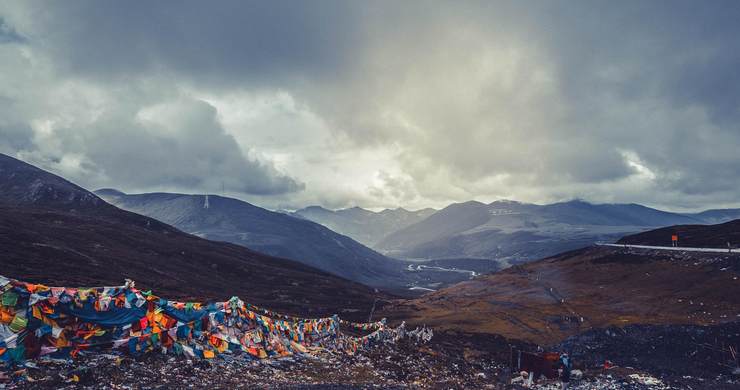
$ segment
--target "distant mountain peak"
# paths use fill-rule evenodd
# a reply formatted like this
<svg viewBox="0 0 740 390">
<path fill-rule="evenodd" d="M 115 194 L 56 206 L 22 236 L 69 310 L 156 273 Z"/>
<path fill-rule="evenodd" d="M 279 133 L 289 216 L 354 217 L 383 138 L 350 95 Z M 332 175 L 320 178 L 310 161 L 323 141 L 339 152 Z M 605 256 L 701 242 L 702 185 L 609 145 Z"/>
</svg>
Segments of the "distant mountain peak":
<svg viewBox="0 0 740 390">
<path fill-rule="evenodd" d="M 361 216 L 377 214 L 375 212 L 356 206 L 354 206 L 354 207 L 337 210 L 336 213 L 343 214 L 345 214 L 355 216 Z"/>
<path fill-rule="evenodd" d="M 372 246 L 390 233 L 396 231 L 430 216 L 437 211 L 430 208 L 414 211 L 410 211 L 402 207 L 394 209 L 387 209 L 377 212 L 357 207 L 343 209 L 332 211 L 319 206 L 312 206 L 296 211 L 293 215 L 319 223 L 331 229 L 348 236 L 368 246 Z"/>
<path fill-rule="evenodd" d="M 500 199 L 490 203 L 489 206 L 515 206 L 524 205 L 527 204 L 519 201 L 508 199 Z"/>
<path fill-rule="evenodd" d="M 453 203 L 444 208 L 443 210 L 448 209 L 453 209 L 462 207 L 479 206 L 486 206 L 485 204 L 479 201 L 473 200 L 457 203 Z"/>
<path fill-rule="evenodd" d="M 384 209 L 376 214 L 380 214 L 389 215 L 395 214 L 399 214 L 399 213 L 403 214 L 407 214 L 412 213 L 412 212 L 402 207 L 398 207 L 394 209 L 388 208 Z"/>
<path fill-rule="evenodd" d="M 357 206 L 347 208 L 338 210 L 336 211 L 343 212 L 341 211 L 358 212 L 362 212 L 373 213 L 373 211 Z"/>
<path fill-rule="evenodd" d="M 574 198 L 566 201 L 560 202 L 558 203 L 567 204 L 573 204 L 577 205 L 582 204 L 589 205 L 593 205 L 593 203 L 587 201 L 581 198 Z"/>
<path fill-rule="evenodd" d="M 299 210 L 323 210 L 330 211 L 322 206 L 316 205 L 310 205 Z"/>
<path fill-rule="evenodd" d="M 127 194 L 119 190 L 112 188 L 102 188 L 97 190 L 93 191 L 96 195 L 103 196 L 123 196 Z"/>
<path fill-rule="evenodd" d="M 492 203 L 517 204 L 522 204 L 522 202 L 510 199 L 500 199 L 494 202 Z"/>
</svg>

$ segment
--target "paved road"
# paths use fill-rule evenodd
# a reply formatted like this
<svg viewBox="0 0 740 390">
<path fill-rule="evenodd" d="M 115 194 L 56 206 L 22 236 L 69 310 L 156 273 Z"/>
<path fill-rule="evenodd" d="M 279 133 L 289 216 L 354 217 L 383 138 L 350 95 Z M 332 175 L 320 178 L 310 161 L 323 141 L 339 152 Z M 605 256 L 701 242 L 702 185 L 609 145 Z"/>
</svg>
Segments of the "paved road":
<svg viewBox="0 0 740 390">
<path fill-rule="evenodd" d="M 620 244 L 598 243 L 595 245 L 604 246 L 616 247 L 625 248 L 623 247 L 632 248 L 662 250 L 682 251 L 695 252 L 727 253 L 740 253 L 740 248 L 734 248 L 730 249 L 726 248 L 705 248 L 683 247 L 657 246 L 635 245 L 627 244 L 629 245 Z"/>
</svg>

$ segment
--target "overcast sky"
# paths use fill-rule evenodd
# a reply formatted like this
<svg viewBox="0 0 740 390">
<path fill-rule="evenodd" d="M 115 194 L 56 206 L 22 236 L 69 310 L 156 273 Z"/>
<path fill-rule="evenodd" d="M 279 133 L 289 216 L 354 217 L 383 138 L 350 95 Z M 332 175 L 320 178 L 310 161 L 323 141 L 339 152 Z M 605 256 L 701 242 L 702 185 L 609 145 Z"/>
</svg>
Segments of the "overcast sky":
<svg viewBox="0 0 740 390">
<path fill-rule="evenodd" d="M 740 205 L 740 1 L 482 1 L 261 1 L 124 1 L 0 1 L 0 150 L 52 171 L 90 189 L 113 187 L 127 192 L 166 191 L 226 193 L 269 208 L 297 208 L 316 203 L 328 207 L 439 207 L 455 201 L 510 199 L 541 203 L 578 198 L 599 202 L 636 202 L 678 211 Z"/>
</svg>

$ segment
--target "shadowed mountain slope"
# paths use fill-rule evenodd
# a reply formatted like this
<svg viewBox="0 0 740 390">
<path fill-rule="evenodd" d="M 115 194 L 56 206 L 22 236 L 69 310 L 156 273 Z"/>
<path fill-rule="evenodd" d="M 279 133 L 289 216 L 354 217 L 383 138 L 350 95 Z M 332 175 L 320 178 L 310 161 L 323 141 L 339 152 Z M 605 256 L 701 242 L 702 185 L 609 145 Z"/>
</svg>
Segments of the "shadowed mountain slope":
<svg viewBox="0 0 740 390">
<path fill-rule="evenodd" d="M 294 260 L 355 281 L 378 287 L 402 287 L 409 283 L 404 272 L 405 263 L 384 256 L 351 239 L 314 222 L 267 210 L 237 199 L 211 195 L 191 195 L 167 193 L 155 193 L 128 195 L 118 191 L 105 189 L 95 193 L 120 208 L 147 216 L 172 225 L 184 231 L 212 240 L 225 241 L 244 246 L 262 253 Z"/>
</svg>

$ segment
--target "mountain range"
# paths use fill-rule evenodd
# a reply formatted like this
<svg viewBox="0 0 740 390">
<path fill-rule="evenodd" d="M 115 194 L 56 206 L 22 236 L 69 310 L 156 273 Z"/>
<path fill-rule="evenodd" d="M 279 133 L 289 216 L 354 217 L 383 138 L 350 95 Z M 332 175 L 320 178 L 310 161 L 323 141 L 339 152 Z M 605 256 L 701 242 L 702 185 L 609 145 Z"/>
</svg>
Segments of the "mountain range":
<svg viewBox="0 0 740 390">
<path fill-rule="evenodd" d="M 49 285 L 121 285 L 123 277 L 133 279 L 141 289 L 151 288 L 176 299 L 225 299 L 235 293 L 250 302 L 290 313 L 314 316 L 340 312 L 347 318 L 364 318 L 379 298 L 379 313 L 393 321 L 406 320 L 411 326 L 423 324 L 434 326 L 435 330 L 500 335 L 544 345 L 559 342 L 571 336 L 607 327 L 635 324 L 668 325 L 672 324 L 713 325 L 737 321 L 740 294 L 738 254 L 726 253 L 695 253 L 587 245 L 581 248 L 473 278 L 409 300 L 391 300 L 392 296 L 302 263 L 257 252 L 241 245 L 205 239 L 153 218 L 118 208 L 104 198 L 167 217 L 203 236 L 229 238 L 240 229 L 248 237 L 251 231 L 263 250 L 292 243 L 267 232 L 288 229 L 279 237 L 304 234 L 318 240 L 323 234 L 347 246 L 364 246 L 314 223 L 273 212 L 231 198 L 210 196 L 171 194 L 127 195 L 115 190 L 99 190 L 102 198 L 64 179 L 0 153 L 0 263 L 1 275 Z M 668 213 L 638 205 L 593 205 L 579 200 L 542 206 L 501 200 L 490 204 L 475 202 L 454 204 L 400 230 L 416 242 L 497 229 L 516 236 L 515 229 L 540 229 L 546 240 L 555 240 L 555 233 L 581 229 L 640 228 L 653 224 L 680 224 L 626 236 L 617 242 L 666 246 L 666 237 L 678 232 L 684 245 L 714 247 L 739 243 L 740 220 L 713 225 L 695 224 L 703 218 L 727 218 L 734 215 L 732 209 L 691 214 Z M 449 267 L 449 263 L 437 259 L 426 266 Z M 343 267 L 354 267 L 348 260 Z"/>
<path fill-rule="evenodd" d="M 628 233 L 644 230 L 650 227 L 697 222 L 691 217 L 669 213 L 634 204 L 616 204 L 596 205 L 576 200 L 548 205 L 539 205 L 509 201 L 498 201 L 488 204 L 473 201 L 450 205 L 421 222 L 407 227 L 389 235 L 378 244 L 377 248 L 387 253 L 400 257 L 423 258 L 465 257 L 493 259 L 510 263 L 518 263 L 589 245 L 597 241 L 612 241 Z"/>
<path fill-rule="evenodd" d="M 128 194 L 116 190 L 105 189 L 94 192 L 108 202 L 123 209 L 150 217 L 174 226 L 184 231 L 210 240 L 231 242 L 265 254 L 295 260 L 308 265 L 370 286 L 399 288 L 408 284 L 411 276 L 403 272 L 407 264 L 384 256 L 346 236 L 337 233 L 315 222 L 264 209 L 237 199 L 213 195 L 192 195 L 168 193 Z"/>
<path fill-rule="evenodd" d="M 294 313 L 318 315 L 337 313 L 366 313 L 376 299 L 386 296 L 365 286 L 294 261 L 267 255 L 234 244 L 211 241 L 187 233 L 155 219 L 119 209 L 92 193 L 62 178 L 0 153 L 0 274 L 32 282 L 63 286 L 122 285 L 125 278 L 133 279 L 141 289 L 153 289 L 172 298 L 189 299 L 227 299 L 235 293 L 249 302 Z"/>
<path fill-rule="evenodd" d="M 437 210 L 429 208 L 414 211 L 410 211 L 403 208 L 386 209 L 379 212 L 375 212 L 358 207 L 336 210 L 331 210 L 318 206 L 311 206 L 295 211 L 292 215 L 319 223 L 337 232 L 347 235 L 368 246 L 373 247 L 389 233 L 421 221 L 436 212 Z"/>
<path fill-rule="evenodd" d="M 391 257 L 416 260 L 465 259 L 490 259 L 490 271 L 509 265 L 520 263 L 591 245 L 599 241 L 612 242 L 626 235 L 659 227 L 681 224 L 702 224 L 723 222 L 740 217 L 740 209 L 709 210 L 699 213 L 683 214 L 663 211 L 636 204 L 593 204 L 580 200 L 541 205 L 502 200 L 487 204 L 475 201 L 455 203 L 407 225 L 389 225 L 386 236 L 370 247 Z M 358 227 L 371 225 L 360 221 L 371 212 L 355 210 L 352 214 L 356 222 L 349 227 L 332 220 L 337 231 L 352 236 Z M 299 212 L 302 216 L 323 223 L 316 213 Z M 319 211 L 319 215 L 327 215 L 327 211 Z"/>
</svg>

